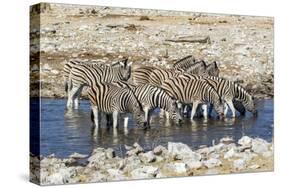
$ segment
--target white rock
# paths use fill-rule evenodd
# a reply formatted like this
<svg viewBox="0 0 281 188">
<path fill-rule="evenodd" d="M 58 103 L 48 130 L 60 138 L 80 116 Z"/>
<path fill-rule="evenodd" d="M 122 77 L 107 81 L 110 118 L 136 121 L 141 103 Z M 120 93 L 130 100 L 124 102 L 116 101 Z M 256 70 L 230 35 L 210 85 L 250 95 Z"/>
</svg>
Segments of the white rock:
<svg viewBox="0 0 281 188">
<path fill-rule="evenodd" d="M 184 163 L 169 163 L 165 164 L 163 168 L 168 171 L 175 173 L 180 173 L 178 174 L 185 173 L 189 170 L 189 167 Z"/>
<path fill-rule="evenodd" d="M 250 166 L 247 168 L 252 169 L 256 169 L 260 168 L 260 166 L 256 164 Z"/>
<path fill-rule="evenodd" d="M 236 159 L 238 160 L 234 160 L 233 163 L 233 167 L 238 170 L 241 170 L 246 168 L 246 161 L 242 159 Z"/>
<path fill-rule="evenodd" d="M 69 158 L 73 158 L 78 159 L 85 158 L 89 155 L 80 154 L 75 152 L 76 153 L 71 154 L 69 157 Z"/>
<path fill-rule="evenodd" d="M 239 144 L 245 147 L 251 147 L 252 142 L 252 138 L 251 138 L 247 136 L 243 136 L 242 138 L 238 140 L 238 144 Z"/>
<path fill-rule="evenodd" d="M 200 161 L 198 160 L 188 160 L 183 162 L 186 164 L 187 164 L 187 166 L 191 169 L 200 169 L 203 165 L 204 164 Z"/>
<path fill-rule="evenodd" d="M 72 183 L 71 178 L 76 175 L 76 171 L 74 167 L 68 167 L 66 168 L 61 168 L 56 172 L 45 178 L 42 183 L 45 184 L 59 184 Z"/>
<path fill-rule="evenodd" d="M 160 155 L 168 150 L 163 146 L 160 145 L 158 146 L 153 149 L 153 153 L 156 155 Z"/>
<path fill-rule="evenodd" d="M 145 163 L 150 163 L 155 161 L 156 159 L 156 158 L 152 151 L 148 151 L 150 152 L 143 153 L 139 155 L 141 161 Z"/>
<path fill-rule="evenodd" d="M 156 178 L 166 178 L 167 176 L 160 172 L 156 175 Z"/>
<path fill-rule="evenodd" d="M 126 179 L 126 178 L 121 170 L 115 169 L 108 169 L 107 171 L 112 180 L 117 180 L 117 181 Z"/>
<path fill-rule="evenodd" d="M 267 158 L 273 156 L 273 152 L 271 151 L 265 151 L 267 152 L 263 152 L 262 155 L 262 156 Z"/>
<path fill-rule="evenodd" d="M 149 166 L 144 166 L 139 168 L 138 168 L 134 170 L 130 173 L 133 179 L 138 179 L 151 178 L 156 177 L 157 173 L 158 175 L 159 169 L 157 167 Z"/>
<path fill-rule="evenodd" d="M 105 150 L 105 155 L 107 159 L 111 159 L 115 157 L 115 151 L 111 148 L 109 148 Z"/>
<path fill-rule="evenodd" d="M 234 148 L 231 148 L 229 151 L 224 154 L 224 159 L 228 159 L 234 157 L 236 152 L 235 152 Z"/>
<path fill-rule="evenodd" d="M 172 157 L 176 159 L 182 159 L 189 156 L 192 156 L 194 153 L 187 145 L 182 143 L 178 143 L 168 142 L 168 149 L 169 155 L 170 153 Z"/>
<path fill-rule="evenodd" d="M 213 158 L 212 158 L 208 160 L 203 162 L 204 165 L 208 168 L 212 168 L 220 166 L 222 163 L 219 159 Z"/>
<path fill-rule="evenodd" d="M 268 151 L 269 149 L 269 143 L 262 139 L 258 138 L 254 139 L 252 141 L 252 148 L 253 152 L 260 154 L 262 154 Z"/>
</svg>

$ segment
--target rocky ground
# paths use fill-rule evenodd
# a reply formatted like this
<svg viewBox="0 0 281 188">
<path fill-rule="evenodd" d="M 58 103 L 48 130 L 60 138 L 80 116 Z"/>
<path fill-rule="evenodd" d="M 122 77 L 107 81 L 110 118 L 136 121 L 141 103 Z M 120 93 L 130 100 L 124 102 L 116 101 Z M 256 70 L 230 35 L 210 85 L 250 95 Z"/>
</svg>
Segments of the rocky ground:
<svg viewBox="0 0 281 188">
<path fill-rule="evenodd" d="M 273 18 L 267 17 L 240 16 L 234 15 L 222 15 L 199 13 L 162 11 L 88 6 L 61 5 L 53 5 L 41 14 L 40 23 L 40 28 L 35 23 L 37 18 L 32 14 L 30 37 L 31 37 L 30 49 L 31 53 L 31 88 L 37 82 L 40 75 L 41 97 L 64 97 L 62 70 L 64 63 L 70 59 L 96 60 L 110 63 L 127 56 L 134 66 L 138 64 L 147 64 L 168 67 L 178 59 L 191 54 L 198 58 L 210 62 L 214 60 L 218 61 L 222 76 L 231 80 L 242 80 L 245 87 L 257 97 L 266 98 L 273 98 Z M 198 42 L 173 42 L 182 37 L 196 37 L 208 39 Z M 37 94 L 31 91 L 32 96 Z M 37 57 L 40 52 L 40 58 Z M 40 47 L 36 44 L 40 43 Z"/>
<path fill-rule="evenodd" d="M 149 151 L 145 151 L 140 145 L 136 143 L 132 146 L 126 146 L 127 151 L 125 157 L 116 156 L 114 150 L 110 148 L 106 149 L 102 148 L 95 148 L 90 156 L 75 153 L 64 159 L 57 158 L 53 155 L 46 157 L 31 157 L 31 181 L 36 182 L 40 181 L 42 185 L 58 184 L 73 183 L 114 181 L 138 179 L 157 178 L 203 175 L 236 173 L 247 172 L 251 172 L 272 171 L 274 162 L 273 143 L 269 143 L 259 138 L 251 138 L 245 135 L 235 144 L 231 138 L 222 138 L 220 142 L 209 147 L 203 146 L 195 150 L 191 150 L 189 146 L 181 143 L 177 143 L 169 142 L 167 148 L 160 145 Z"/>
</svg>

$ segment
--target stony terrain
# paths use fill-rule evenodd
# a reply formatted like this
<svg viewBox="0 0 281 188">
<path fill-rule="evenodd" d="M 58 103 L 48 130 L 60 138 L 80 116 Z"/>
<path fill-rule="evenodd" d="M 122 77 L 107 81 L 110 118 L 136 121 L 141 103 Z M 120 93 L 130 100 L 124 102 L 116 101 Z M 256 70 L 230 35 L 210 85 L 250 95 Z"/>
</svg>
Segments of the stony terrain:
<svg viewBox="0 0 281 188">
<path fill-rule="evenodd" d="M 245 87 L 257 97 L 268 98 L 273 98 L 273 64 L 274 60 L 273 47 L 273 18 L 267 17 L 262 17 L 227 15 L 149 10 L 86 6 L 52 5 L 50 9 L 43 12 L 40 20 L 41 28 L 36 27 L 33 20 L 31 25 L 31 47 L 31 85 L 37 82 L 40 72 L 41 96 L 46 97 L 64 97 L 62 70 L 64 63 L 70 59 L 95 60 L 110 63 L 127 56 L 134 66 L 138 64 L 147 64 L 168 67 L 178 59 L 191 54 L 198 58 L 209 62 L 216 60 L 220 64 L 221 76 L 233 80 L 242 80 Z M 195 42 L 173 41 L 186 37 L 204 39 Z M 32 16 L 34 21 L 38 18 Z M 31 96 L 36 94 L 31 91 Z M 36 45 L 40 42 L 40 48 Z M 40 52 L 40 58 L 37 57 Z"/>
<path fill-rule="evenodd" d="M 220 142 L 209 147 L 203 146 L 195 150 L 191 150 L 189 146 L 181 143 L 177 143 L 169 142 L 167 148 L 160 145 L 156 147 L 151 151 L 145 151 L 140 145 L 136 143 L 132 146 L 125 146 L 127 151 L 125 156 L 116 156 L 114 150 L 110 148 L 106 149 L 102 148 L 95 148 L 90 156 L 77 153 L 70 155 L 69 158 L 61 159 L 57 158 L 53 155 L 39 158 L 34 156 L 31 157 L 31 181 L 36 182 L 40 181 L 42 185 L 59 184 L 83 182 L 97 182 L 125 180 L 185 176 L 220 174 L 269 171 L 273 171 L 273 160 L 274 156 L 273 149 L 273 144 L 259 138 L 252 138 L 244 136 L 235 144 L 231 138 L 222 138 Z"/>
</svg>

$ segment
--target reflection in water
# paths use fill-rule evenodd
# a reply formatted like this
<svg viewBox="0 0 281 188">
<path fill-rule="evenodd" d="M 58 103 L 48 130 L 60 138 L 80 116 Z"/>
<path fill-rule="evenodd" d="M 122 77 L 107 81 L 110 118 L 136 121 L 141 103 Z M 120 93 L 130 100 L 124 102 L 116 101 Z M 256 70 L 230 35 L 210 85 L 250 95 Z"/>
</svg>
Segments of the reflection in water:
<svg viewBox="0 0 281 188">
<path fill-rule="evenodd" d="M 42 105 L 41 118 L 42 122 L 41 129 L 41 154 L 46 155 L 53 153 L 60 157 L 64 157 L 76 152 L 84 154 L 90 154 L 94 148 L 101 147 L 111 147 L 115 149 L 118 155 L 122 155 L 125 153 L 124 144 L 131 145 L 135 142 L 139 142 L 146 149 L 150 149 L 155 146 L 160 144 L 165 145 L 169 142 L 183 142 L 194 148 L 204 145 L 211 145 L 213 140 L 217 142 L 221 137 L 230 136 L 236 140 L 240 138 L 244 135 L 248 135 L 254 137 L 260 137 L 271 142 L 273 130 L 273 100 L 260 101 L 259 106 L 259 116 L 255 119 L 249 112 L 245 117 L 229 118 L 223 120 L 211 119 L 184 119 L 180 125 L 176 125 L 170 121 L 166 121 L 164 117 L 160 118 L 158 109 L 154 112 L 151 118 L 151 129 L 145 131 L 137 127 L 130 114 L 124 114 L 120 119 L 120 126 L 116 129 L 106 126 L 104 114 L 101 117 L 102 125 L 98 128 L 94 128 L 90 118 L 90 106 L 88 101 L 82 100 L 81 105 L 79 110 L 65 110 L 65 100 L 57 99 L 42 99 Z M 124 127 L 123 119 L 128 115 L 128 126 Z"/>
</svg>

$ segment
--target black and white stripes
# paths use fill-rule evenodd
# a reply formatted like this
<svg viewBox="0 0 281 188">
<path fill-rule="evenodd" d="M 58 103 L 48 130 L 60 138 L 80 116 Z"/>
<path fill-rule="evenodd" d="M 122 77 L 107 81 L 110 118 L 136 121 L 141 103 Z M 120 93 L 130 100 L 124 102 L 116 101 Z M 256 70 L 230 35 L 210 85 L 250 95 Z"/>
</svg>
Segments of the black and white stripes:
<svg viewBox="0 0 281 188">
<path fill-rule="evenodd" d="M 68 108 L 72 108 L 74 102 L 75 103 L 73 107 L 78 108 L 78 103 L 76 102 L 79 97 L 82 90 L 84 86 L 92 86 L 100 82 L 107 82 L 123 80 L 128 80 L 130 76 L 131 72 L 131 69 L 130 64 L 127 64 L 127 60 L 123 60 L 125 61 L 121 61 L 114 65 L 110 66 L 101 66 L 94 64 L 76 64 L 72 66 L 69 76 L 68 85 L 68 99 L 67 106 Z"/>
<path fill-rule="evenodd" d="M 102 82 L 100 82 L 88 88 L 88 94 L 90 101 L 94 118 L 95 126 L 99 127 L 99 121 L 98 112 L 100 111 L 108 114 L 112 114 L 113 118 L 113 127 L 116 128 L 118 124 L 118 117 L 119 113 L 129 112 L 133 114 L 136 120 L 138 125 L 145 127 L 146 125 L 146 120 L 144 119 L 144 115 L 141 104 L 140 104 L 132 90 L 130 88 L 124 87 L 121 88 L 117 86 Z"/>
</svg>

